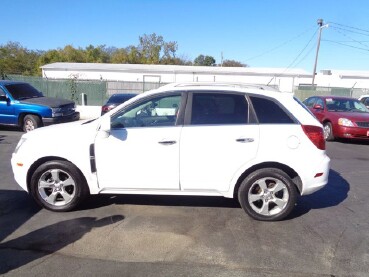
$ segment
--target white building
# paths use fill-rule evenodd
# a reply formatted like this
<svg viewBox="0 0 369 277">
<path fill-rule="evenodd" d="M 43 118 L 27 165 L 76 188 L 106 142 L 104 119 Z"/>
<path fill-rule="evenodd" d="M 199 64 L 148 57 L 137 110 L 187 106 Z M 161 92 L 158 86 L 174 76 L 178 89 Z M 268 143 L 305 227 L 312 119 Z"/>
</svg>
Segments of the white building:
<svg viewBox="0 0 369 277">
<path fill-rule="evenodd" d="M 302 69 L 263 68 L 241 67 L 216 67 L 194 66 L 164 65 L 128 64 L 77 63 L 52 63 L 42 67 L 42 77 L 52 79 L 68 79 L 74 77 L 83 80 L 96 80 L 153 83 L 192 82 L 217 82 L 244 83 L 267 84 L 278 87 L 282 91 L 293 92 L 295 87 L 302 85 L 311 85 L 312 79 L 312 74 Z M 328 70 L 323 70 L 316 75 L 315 82 L 316 86 L 329 87 L 360 88 L 369 88 L 369 71 L 367 72 Z"/>
</svg>

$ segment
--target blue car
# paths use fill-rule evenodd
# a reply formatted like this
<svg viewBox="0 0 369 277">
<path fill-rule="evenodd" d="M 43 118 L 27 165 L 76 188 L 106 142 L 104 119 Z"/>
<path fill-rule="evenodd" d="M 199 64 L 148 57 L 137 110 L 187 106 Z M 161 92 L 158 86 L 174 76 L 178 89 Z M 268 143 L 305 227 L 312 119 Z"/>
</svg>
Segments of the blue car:
<svg viewBox="0 0 369 277">
<path fill-rule="evenodd" d="M 24 82 L 20 82 L 3 80 L 0 83 L 0 125 L 6 125 L 17 126 L 23 129 L 23 131 L 28 132 L 36 128 L 52 124 L 79 120 L 80 116 L 79 112 L 76 112 L 76 107 L 74 102 L 69 100 L 48 97 L 44 97 L 43 94 L 29 84 Z"/>
</svg>

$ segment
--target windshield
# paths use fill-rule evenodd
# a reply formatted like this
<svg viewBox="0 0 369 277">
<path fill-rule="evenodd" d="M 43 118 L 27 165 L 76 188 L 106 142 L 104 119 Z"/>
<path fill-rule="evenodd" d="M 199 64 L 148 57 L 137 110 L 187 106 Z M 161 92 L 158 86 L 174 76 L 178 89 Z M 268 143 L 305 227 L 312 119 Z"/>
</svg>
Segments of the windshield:
<svg viewBox="0 0 369 277">
<path fill-rule="evenodd" d="M 43 97 L 42 93 L 40 92 L 30 85 L 26 83 L 23 83 L 19 84 L 10 84 L 5 86 L 6 88 L 15 100 L 19 100 L 32 98 Z"/>
<path fill-rule="evenodd" d="M 369 111 L 365 106 L 365 105 L 357 100 L 353 99 L 341 99 L 327 98 L 326 101 L 327 110 L 329 111 L 336 112 L 360 112 L 364 113 L 369 112 Z"/>
</svg>

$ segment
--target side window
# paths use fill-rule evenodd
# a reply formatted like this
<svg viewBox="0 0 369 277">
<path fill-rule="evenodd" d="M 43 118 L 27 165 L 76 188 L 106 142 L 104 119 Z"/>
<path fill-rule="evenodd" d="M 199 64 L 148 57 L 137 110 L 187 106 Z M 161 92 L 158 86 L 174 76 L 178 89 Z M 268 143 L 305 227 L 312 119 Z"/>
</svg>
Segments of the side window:
<svg viewBox="0 0 369 277">
<path fill-rule="evenodd" d="M 192 107 L 191 124 L 194 125 L 227 124 L 248 124 L 248 105 L 245 96 L 241 95 L 230 94 L 212 93 L 193 93 Z"/>
<path fill-rule="evenodd" d="M 255 97 L 251 96 L 253 97 L 250 97 L 252 104 L 256 113 L 256 115 L 260 124 L 290 124 L 294 123 L 293 119 L 276 103 L 273 101 L 265 98 Z"/>
<path fill-rule="evenodd" d="M 311 97 L 313 98 L 309 98 L 304 101 L 304 104 L 308 107 L 312 108 L 314 106 L 316 99 L 315 97 Z"/>
<path fill-rule="evenodd" d="M 324 108 L 324 101 L 322 99 L 318 98 L 316 102 L 316 104 L 322 106 L 320 107 Z"/>
<path fill-rule="evenodd" d="M 112 116 L 111 121 L 111 129 L 125 128 L 146 127 L 174 126 L 176 122 L 179 106 L 180 108 L 181 95 L 172 95 L 170 96 L 166 96 L 154 98 L 149 99 L 132 106 L 117 113 Z"/>
</svg>

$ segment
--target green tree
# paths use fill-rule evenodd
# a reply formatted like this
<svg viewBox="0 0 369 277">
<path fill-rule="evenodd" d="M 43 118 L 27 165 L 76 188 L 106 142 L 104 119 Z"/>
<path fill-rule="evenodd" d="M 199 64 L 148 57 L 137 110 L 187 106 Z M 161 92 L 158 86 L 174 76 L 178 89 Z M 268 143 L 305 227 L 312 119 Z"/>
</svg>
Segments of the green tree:
<svg viewBox="0 0 369 277">
<path fill-rule="evenodd" d="M 26 48 L 22 47 L 19 42 L 9 42 L 4 45 L 0 45 L 0 71 L 1 75 L 10 74 L 14 74 L 33 75 L 37 74 L 37 70 L 35 66 L 40 55 L 40 51 L 31 51 Z"/>
<path fill-rule="evenodd" d="M 90 45 L 84 50 L 85 60 L 86 62 L 91 63 L 106 63 L 110 62 L 111 59 L 109 54 L 108 54 L 104 44 L 96 47 L 92 46 L 94 45 Z"/>
<path fill-rule="evenodd" d="M 247 65 L 235 60 L 224 60 L 222 64 L 223 67 L 248 67 L 248 65 Z"/>
<path fill-rule="evenodd" d="M 211 56 L 205 56 L 201 54 L 194 60 L 194 65 L 199 66 L 214 66 L 216 62 L 216 60 Z"/>
<path fill-rule="evenodd" d="M 139 46 L 138 48 L 141 53 L 142 61 L 142 63 L 153 64 L 159 64 L 160 60 L 160 53 L 164 44 L 164 41 L 162 36 L 158 36 L 154 33 L 149 35 L 145 34 L 144 35 L 139 37 Z"/>
</svg>

